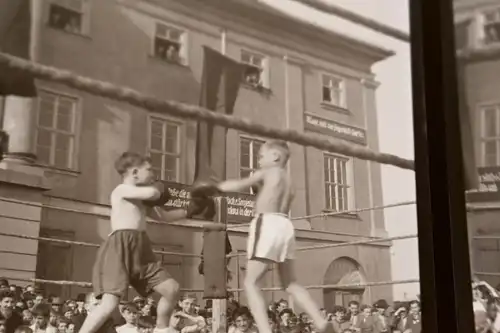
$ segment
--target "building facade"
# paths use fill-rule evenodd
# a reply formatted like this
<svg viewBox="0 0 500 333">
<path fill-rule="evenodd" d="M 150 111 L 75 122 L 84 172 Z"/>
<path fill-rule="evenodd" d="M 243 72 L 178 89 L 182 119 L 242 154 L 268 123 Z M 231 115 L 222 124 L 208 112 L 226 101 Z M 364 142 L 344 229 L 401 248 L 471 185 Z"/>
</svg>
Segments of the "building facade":
<svg viewBox="0 0 500 333">
<path fill-rule="evenodd" d="M 377 84 L 370 68 L 391 55 L 390 51 L 334 32 L 322 30 L 252 1 L 236 1 L 207 3 L 193 0 L 175 1 L 47 0 L 40 9 L 39 59 L 41 63 L 137 90 L 155 97 L 193 104 L 198 104 L 203 60 L 202 46 L 209 46 L 247 65 L 233 115 L 272 127 L 312 132 L 325 138 L 334 138 L 378 150 L 377 120 L 375 97 Z M 11 99 L 4 102 L 4 126 L 17 122 L 16 133 L 12 132 L 9 153 L 2 163 L 5 183 L 10 181 L 12 196 L 20 202 L 0 202 L 0 206 L 15 215 L 0 218 L 2 229 L 16 233 L 95 243 L 100 243 L 109 232 L 109 195 L 120 180 L 113 167 L 114 160 L 123 152 L 130 150 L 150 155 L 157 173 L 175 189 L 194 180 L 196 123 L 140 109 L 45 81 L 37 81 L 39 95 L 30 112 L 16 118 L 12 110 L 21 106 Z M 380 165 L 292 144 L 289 171 L 295 183 L 296 195 L 291 214 L 296 217 L 327 212 L 339 212 L 382 205 Z M 300 252 L 297 259 L 299 280 L 306 285 L 329 284 L 351 284 L 390 280 L 390 242 Z M 14 280 L 36 277 L 51 280 L 90 281 L 96 248 L 26 240 L 27 255 L 5 248 L 0 273 Z M 375 211 L 294 220 L 299 246 L 327 244 L 386 236 L 383 211 Z M 193 253 L 201 253 L 203 221 L 184 221 L 182 226 L 151 224 L 150 235 L 157 250 Z M 257 167 L 257 150 L 265 139 L 230 129 L 227 134 L 227 178 L 244 177 Z M 391 286 L 312 290 L 315 299 L 328 307 L 355 299 L 369 303 L 381 298 L 392 300 Z M 251 219 L 252 193 L 237 194 L 229 204 L 230 237 L 234 251 L 245 251 L 246 229 L 237 224 Z M 203 289 L 203 278 L 197 273 L 198 259 L 165 255 L 160 258 L 184 288 Z M 232 259 L 230 266 L 233 276 L 230 288 L 241 288 L 245 270 L 244 257 Z M 45 285 L 47 291 L 68 296 L 81 292 L 82 288 Z M 277 271 L 271 268 L 264 281 L 266 287 L 279 286 Z M 33 153 L 38 157 L 35 162 L 20 164 L 16 153 Z M 22 185 L 23 174 L 31 174 L 38 187 Z M 283 298 L 283 292 L 266 292 L 269 300 Z M 18 211 L 27 200 L 35 212 Z M 181 194 L 168 205 L 179 206 L 185 198 Z M 21 225 L 18 218 L 32 221 Z M 21 240 L 8 238 L 11 245 Z"/>
<path fill-rule="evenodd" d="M 486 280 L 494 286 L 500 283 L 500 271 L 500 239 L 473 239 L 478 236 L 500 236 L 500 230 L 497 222 L 500 216 L 500 100 L 497 92 L 500 88 L 500 80 L 497 75 L 500 71 L 500 1 L 470 0 L 456 0 L 455 5 L 456 31 L 456 42 L 458 57 L 461 99 L 463 104 L 469 111 L 474 141 L 474 150 L 480 183 L 480 188 L 467 194 L 468 202 L 474 209 L 469 213 L 468 217 L 471 252 L 472 271 L 494 274 L 480 274 L 479 278 Z"/>
</svg>

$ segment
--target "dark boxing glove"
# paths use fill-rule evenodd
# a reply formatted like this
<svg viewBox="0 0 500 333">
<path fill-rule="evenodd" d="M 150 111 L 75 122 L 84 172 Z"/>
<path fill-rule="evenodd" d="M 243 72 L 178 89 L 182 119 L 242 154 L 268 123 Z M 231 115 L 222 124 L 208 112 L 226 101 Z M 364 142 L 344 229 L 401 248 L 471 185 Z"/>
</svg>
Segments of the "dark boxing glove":
<svg viewBox="0 0 500 333">
<path fill-rule="evenodd" d="M 213 220 L 215 213 L 215 206 L 214 199 L 207 197 L 192 197 L 187 208 L 186 217 L 189 218 L 197 217 L 206 220 Z"/>
<path fill-rule="evenodd" d="M 220 192 L 215 182 L 211 181 L 198 181 L 193 184 L 193 185 L 190 192 L 191 194 L 191 198 L 204 198 L 214 196 L 218 194 Z"/>
<path fill-rule="evenodd" d="M 170 199 L 170 197 L 168 189 L 166 189 L 164 185 L 161 181 L 158 181 L 151 185 L 155 187 L 160 191 L 161 195 L 158 199 L 154 200 L 145 200 L 144 203 L 146 206 L 151 207 L 164 206 Z"/>
</svg>

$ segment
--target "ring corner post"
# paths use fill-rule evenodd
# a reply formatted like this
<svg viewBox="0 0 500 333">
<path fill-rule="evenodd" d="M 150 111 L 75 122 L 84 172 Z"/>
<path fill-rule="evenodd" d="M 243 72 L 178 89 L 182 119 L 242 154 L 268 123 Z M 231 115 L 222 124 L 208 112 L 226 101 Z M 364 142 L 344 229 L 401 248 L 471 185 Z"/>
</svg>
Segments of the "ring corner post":
<svg viewBox="0 0 500 333">
<path fill-rule="evenodd" d="M 206 267 L 205 278 L 204 299 L 212 299 L 212 332 L 217 333 L 226 333 L 227 329 L 227 280 L 226 257 L 226 246 L 227 202 L 226 197 L 216 197 L 215 202 L 216 213 L 215 218 L 216 224 L 204 229 L 204 245 L 206 249 L 204 253 L 205 268 Z"/>
</svg>

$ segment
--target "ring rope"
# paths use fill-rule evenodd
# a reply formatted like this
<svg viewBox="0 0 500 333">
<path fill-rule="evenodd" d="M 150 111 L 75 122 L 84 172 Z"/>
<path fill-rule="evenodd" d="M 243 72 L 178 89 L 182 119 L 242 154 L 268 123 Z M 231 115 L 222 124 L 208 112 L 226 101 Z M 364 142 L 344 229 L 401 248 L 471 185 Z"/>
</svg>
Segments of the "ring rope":
<svg viewBox="0 0 500 333">
<path fill-rule="evenodd" d="M 166 113 L 180 118 L 204 121 L 228 128 L 232 128 L 253 134 L 275 139 L 280 139 L 298 144 L 362 159 L 390 165 L 414 171 L 414 161 L 389 154 L 381 153 L 350 143 L 341 140 L 325 139 L 319 136 L 288 129 L 270 128 L 253 122 L 249 120 L 211 111 L 200 107 L 170 100 L 162 100 L 151 96 L 147 96 L 133 89 L 120 87 L 111 83 L 100 81 L 77 75 L 71 72 L 32 62 L 0 52 L 0 64 L 27 72 L 36 78 L 56 82 L 92 94 L 128 103 L 132 105 L 152 111 Z"/>
<path fill-rule="evenodd" d="M 410 205 L 416 204 L 416 201 L 403 201 L 405 202 L 394 203 L 392 204 L 361 208 L 350 210 L 346 210 L 334 212 L 322 213 L 302 216 L 298 217 L 294 217 L 289 220 L 301 220 L 315 218 L 319 217 L 324 218 L 332 216 L 344 215 L 357 213 L 375 210 L 380 210 L 384 209 Z M 233 228 L 238 228 L 247 227 L 251 225 L 251 223 L 243 223 L 245 224 L 240 224 L 230 227 Z M 354 236 L 360 236 L 358 235 L 351 235 Z"/>
<path fill-rule="evenodd" d="M 4 197 L 0 197 L 0 202 L 4 202 L 30 206 L 30 207 L 43 208 L 55 210 L 92 216 L 110 219 L 110 215 L 108 214 L 93 212 L 89 212 L 81 210 L 52 205 L 32 202 L 9 198 Z M 165 222 L 159 221 L 149 218 L 145 222 L 152 224 L 172 226 L 186 227 L 185 223 L 173 222 Z M 215 222 L 203 221 L 204 224 L 210 224 Z"/>
<path fill-rule="evenodd" d="M 24 282 L 31 282 L 37 284 L 37 283 L 42 284 L 48 284 L 66 286 L 76 286 L 86 288 L 92 288 L 92 283 L 88 282 L 73 281 L 61 280 L 51 280 L 34 278 L 32 279 L 18 278 L 12 278 L 12 280 L 14 280 Z M 204 289 L 184 288 L 180 288 L 180 291 L 185 292 L 204 292 Z M 133 287 L 129 287 L 130 290 Z"/>
<path fill-rule="evenodd" d="M 301 251 L 305 251 L 321 249 L 340 247 L 369 244 L 376 243 L 388 242 L 390 241 L 401 240 L 417 238 L 419 236 L 416 234 L 411 234 L 407 235 L 372 239 L 358 240 L 357 241 L 341 242 L 333 244 L 326 244 L 310 246 L 302 247 L 297 249 L 297 252 Z M 244 256 L 248 255 L 244 252 L 240 252 L 234 253 L 228 255 L 227 257 L 233 257 Z"/>
<path fill-rule="evenodd" d="M 408 279 L 406 280 L 385 281 L 375 282 L 370 282 L 358 284 L 337 284 L 317 285 L 313 285 L 305 286 L 306 289 L 321 289 L 344 288 L 356 288 L 391 285 L 400 284 L 419 283 L 419 279 Z M 44 284 L 49 284 L 67 286 L 77 286 L 87 288 L 91 288 L 93 283 L 87 282 L 69 281 L 61 280 L 31 279 L 14 278 L 16 280 Z M 204 292 L 204 289 L 184 288 L 179 289 L 184 292 Z M 266 288 L 262 288 L 262 291 L 281 291 L 284 289 L 281 287 L 270 287 Z M 231 292 L 241 292 L 245 290 L 241 288 L 229 288 L 228 291 Z"/>
<path fill-rule="evenodd" d="M 66 240 L 44 237 L 39 237 L 23 235 L 15 234 L 10 233 L 0 232 L 0 236 L 10 237 L 24 239 L 41 241 L 42 242 L 48 242 L 64 244 L 74 245 L 86 247 L 90 247 L 99 248 L 100 245 L 92 243 L 77 241 Z M 198 254 L 182 253 L 166 251 L 154 250 L 153 252 L 156 254 L 171 255 L 183 257 L 192 257 L 201 258 L 202 256 Z"/>
</svg>

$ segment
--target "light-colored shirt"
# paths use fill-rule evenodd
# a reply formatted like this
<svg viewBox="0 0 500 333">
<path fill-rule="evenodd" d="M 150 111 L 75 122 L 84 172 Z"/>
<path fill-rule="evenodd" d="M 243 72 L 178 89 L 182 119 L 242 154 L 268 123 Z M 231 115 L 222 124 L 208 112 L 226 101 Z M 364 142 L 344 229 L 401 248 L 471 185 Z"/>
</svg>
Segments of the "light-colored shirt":
<svg viewBox="0 0 500 333">
<path fill-rule="evenodd" d="M 138 333 L 139 331 L 138 327 L 132 325 L 127 324 L 117 327 L 116 328 L 116 332 L 119 333 Z"/>
<path fill-rule="evenodd" d="M 29 327 L 32 329 L 33 333 L 57 333 L 57 329 L 54 327 L 50 325 L 46 325 L 48 326 L 44 329 L 41 329 L 36 327 L 36 324 L 34 324 Z"/>
</svg>

